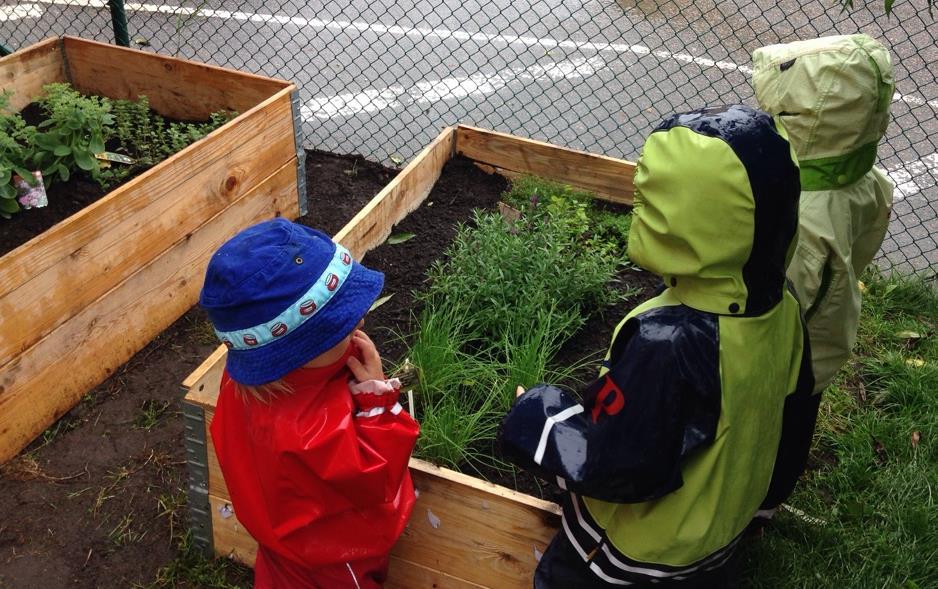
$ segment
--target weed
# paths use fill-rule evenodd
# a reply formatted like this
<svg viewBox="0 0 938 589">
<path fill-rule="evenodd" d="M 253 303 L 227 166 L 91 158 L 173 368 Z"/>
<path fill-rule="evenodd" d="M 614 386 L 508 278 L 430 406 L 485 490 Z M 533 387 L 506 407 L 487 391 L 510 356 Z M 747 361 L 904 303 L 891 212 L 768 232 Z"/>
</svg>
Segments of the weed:
<svg viewBox="0 0 938 589">
<path fill-rule="evenodd" d="M 169 401 L 165 400 L 148 399 L 143 402 L 141 406 L 140 412 L 134 420 L 134 427 L 148 431 L 152 430 L 170 410 L 173 404 Z"/>
<path fill-rule="evenodd" d="M 108 532 L 108 539 L 116 546 L 120 547 L 139 542 L 144 539 L 148 532 L 147 530 L 135 530 L 133 526 L 134 521 L 132 512 L 124 515 L 112 529 Z"/>
</svg>

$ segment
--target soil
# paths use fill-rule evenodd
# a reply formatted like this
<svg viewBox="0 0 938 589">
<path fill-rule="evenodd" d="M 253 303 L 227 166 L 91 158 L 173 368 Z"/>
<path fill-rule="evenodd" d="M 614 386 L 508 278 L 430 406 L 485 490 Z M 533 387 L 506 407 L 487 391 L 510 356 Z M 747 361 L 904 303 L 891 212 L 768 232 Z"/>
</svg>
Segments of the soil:
<svg viewBox="0 0 938 589">
<path fill-rule="evenodd" d="M 0 587 L 198 587 L 200 582 L 179 562 L 192 562 L 183 546 L 188 523 L 184 497 L 187 484 L 179 383 L 218 345 L 202 311 L 195 307 L 93 391 L 18 457 L 0 469 Z M 414 239 L 395 245 L 384 245 L 370 252 L 363 263 L 386 274 L 385 293 L 395 296 L 368 316 L 366 327 L 387 360 L 399 360 L 406 348 L 396 335 L 412 332 L 412 317 L 417 311 L 411 293 L 455 234 L 455 223 L 467 221 L 470 208 L 495 206 L 507 183 L 502 177 L 484 173 L 467 160 L 458 157 L 449 163 L 426 203 L 394 228 L 394 233 L 415 233 Z M 309 152 L 305 161 L 311 212 L 300 221 L 334 234 L 397 173 L 358 157 Z M 626 269 L 622 277 L 643 288 L 643 293 L 593 318 L 562 350 L 560 360 L 577 358 L 606 349 L 612 329 L 626 311 L 658 284 L 649 274 Z M 551 487 L 526 474 L 506 474 L 480 469 L 489 479 L 542 497 L 555 498 Z M 228 566 L 222 576 L 231 586 L 250 587 L 251 572 L 243 567 Z"/>
</svg>

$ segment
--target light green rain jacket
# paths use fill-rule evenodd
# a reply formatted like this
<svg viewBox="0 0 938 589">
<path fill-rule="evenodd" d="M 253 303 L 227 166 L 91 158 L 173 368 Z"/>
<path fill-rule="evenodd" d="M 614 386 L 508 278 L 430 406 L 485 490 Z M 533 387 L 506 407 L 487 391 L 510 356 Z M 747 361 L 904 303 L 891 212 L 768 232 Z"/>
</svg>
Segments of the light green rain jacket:
<svg viewBox="0 0 938 589">
<path fill-rule="evenodd" d="M 856 338 L 861 299 L 858 278 L 880 248 L 888 226 L 895 185 L 874 165 L 877 147 L 889 123 L 895 81 L 889 51 L 868 35 L 856 34 L 767 46 L 753 52 L 753 83 L 760 108 L 781 118 L 800 161 L 801 189 L 799 236 L 796 252 L 787 272 L 802 305 L 808 325 L 817 393 L 825 389 L 848 360 Z"/>
</svg>

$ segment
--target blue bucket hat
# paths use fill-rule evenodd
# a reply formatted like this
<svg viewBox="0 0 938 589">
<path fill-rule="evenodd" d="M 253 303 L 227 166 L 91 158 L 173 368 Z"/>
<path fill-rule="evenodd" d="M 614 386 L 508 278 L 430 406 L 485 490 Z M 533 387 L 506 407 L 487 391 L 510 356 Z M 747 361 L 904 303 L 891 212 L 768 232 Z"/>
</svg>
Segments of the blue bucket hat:
<svg viewBox="0 0 938 589">
<path fill-rule="evenodd" d="M 279 218 L 247 228 L 220 247 L 210 260 L 199 302 L 207 312 L 218 337 L 228 348 L 226 368 L 232 379 L 244 385 L 260 385 L 279 379 L 335 346 L 353 330 L 383 289 L 384 274 L 366 268 L 353 260 L 348 250 L 336 244 L 325 233 Z"/>
</svg>

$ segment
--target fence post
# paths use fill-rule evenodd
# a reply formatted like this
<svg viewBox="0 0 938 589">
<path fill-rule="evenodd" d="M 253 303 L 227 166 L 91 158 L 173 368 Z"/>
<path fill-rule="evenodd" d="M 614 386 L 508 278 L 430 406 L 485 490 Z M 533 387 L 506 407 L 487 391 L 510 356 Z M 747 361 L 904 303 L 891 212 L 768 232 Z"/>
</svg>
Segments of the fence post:
<svg viewBox="0 0 938 589">
<path fill-rule="evenodd" d="M 123 0 L 108 0 L 111 14 L 116 43 L 121 46 L 128 47 L 130 46 L 125 9 Z"/>
</svg>

